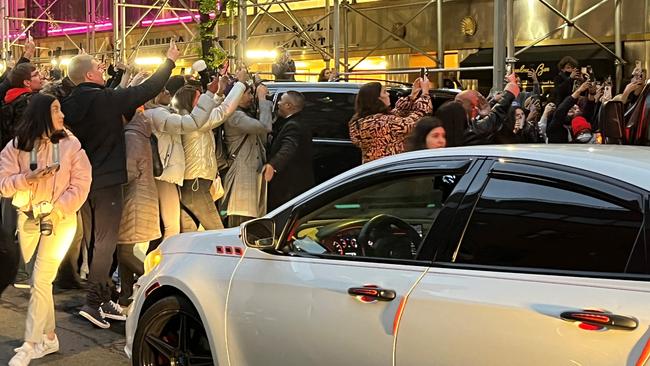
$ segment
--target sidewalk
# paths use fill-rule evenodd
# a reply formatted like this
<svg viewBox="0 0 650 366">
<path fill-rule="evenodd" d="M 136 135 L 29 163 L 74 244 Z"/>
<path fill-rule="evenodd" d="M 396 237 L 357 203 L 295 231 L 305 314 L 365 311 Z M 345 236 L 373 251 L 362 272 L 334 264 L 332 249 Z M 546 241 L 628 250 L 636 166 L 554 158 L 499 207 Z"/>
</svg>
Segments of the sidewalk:
<svg viewBox="0 0 650 366">
<path fill-rule="evenodd" d="M 94 327 L 77 315 L 77 310 L 82 304 L 86 294 L 80 290 L 69 290 L 58 293 L 54 295 L 56 310 L 57 332 L 60 342 L 61 349 L 58 353 L 47 356 L 40 360 L 35 360 L 29 365 L 52 365 L 81 366 L 96 365 L 125 366 L 130 364 L 123 351 L 125 343 L 124 336 L 124 322 L 112 321 L 110 329 L 103 330 Z M 25 324 L 25 320 L 29 297 L 29 289 L 16 289 L 11 287 L 4 292 L 0 301 L 0 365 L 6 365 L 14 353 L 12 349 L 21 345 Z"/>
</svg>

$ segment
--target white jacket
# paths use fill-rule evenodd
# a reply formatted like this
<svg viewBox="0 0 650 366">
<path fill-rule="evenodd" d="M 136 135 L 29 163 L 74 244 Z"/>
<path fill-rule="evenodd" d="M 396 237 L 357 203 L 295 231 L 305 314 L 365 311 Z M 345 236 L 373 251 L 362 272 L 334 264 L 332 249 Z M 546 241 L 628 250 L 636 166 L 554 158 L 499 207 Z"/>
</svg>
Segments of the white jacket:
<svg viewBox="0 0 650 366">
<path fill-rule="evenodd" d="M 198 130 L 207 122 L 211 112 L 218 105 L 213 99 L 211 95 L 202 94 L 199 98 L 198 103 L 190 114 L 182 115 L 174 113 L 171 108 L 159 105 L 146 105 L 145 115 L 153 121 L 153 127 L 154 133 L 158 139 L 158 151 L 164 168 L 162 176 L 155 178 L 157 179 L 182 186 L 185 172 L 185 156 L 182 143 L 181 136 Z"/>
<path fill-rule="evenodd" d="M 196 131 L 182 136 L 182 142 L 185 154 L 185 179 L 190 180 L 201 178 L 209 180 L 214 180 L 218 173 L 216 157 L 216 148 L 214 136 L 212 130 L 223 124 L 230 114 L 234 112 L 238 106 L 241 97 L 246 88 L 243 83 L 237 82 L 223 102 L 213 109 L 206 123 Z M 222 98 L 216 97 L 217 102 Z M 213 95 L 209 92 L 206 92 L 207 95 Z"/>
</svg>

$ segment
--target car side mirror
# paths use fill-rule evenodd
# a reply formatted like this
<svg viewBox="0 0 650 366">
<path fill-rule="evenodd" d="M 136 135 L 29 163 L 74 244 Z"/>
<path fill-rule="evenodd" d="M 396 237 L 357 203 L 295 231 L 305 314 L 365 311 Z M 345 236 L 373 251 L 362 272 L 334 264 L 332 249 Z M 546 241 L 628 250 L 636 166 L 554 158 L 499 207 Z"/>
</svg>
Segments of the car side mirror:
<svg viewBox="0 0 650 366">
<path fill-rule="evenodd" d="M 269 218 L 259 218 L 244 223 L 241 228 L 241 236 L 244 243 L 249 247 L 259 249 L 267 249 L 275 247 L 275 222 Z"/>
</svg>

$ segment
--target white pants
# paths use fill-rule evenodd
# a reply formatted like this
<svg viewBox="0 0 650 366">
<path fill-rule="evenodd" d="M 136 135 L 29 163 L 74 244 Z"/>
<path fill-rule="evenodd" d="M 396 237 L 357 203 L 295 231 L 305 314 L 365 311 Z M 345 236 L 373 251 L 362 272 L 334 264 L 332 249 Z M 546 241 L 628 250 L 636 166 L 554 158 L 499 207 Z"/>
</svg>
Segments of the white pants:
<svg viewBox="0 0 650 366">
<path fill-rule="evenodd" d="M 31 293 L 26 321 L 25 342 L 41 343 L 43 334 L 55 331 L 55 314 L 52 290 L 52 284 L 56 277 L 58 268 L 66 254 L 74 238 L 77 227 L 77 215 L 67 215 L 56 223 L 51 236 L 41 236 L 39 231 L 27 233 L 23 228 L 28 216 L 19 212 L 18 221 L 18 229 L 20 245 L 23 253 L 28 253 L 30 258 L 34 250 L 38 245 L 31 281 Z M 29 259 L 25 257 L 26 262 Z"/>
</svg>

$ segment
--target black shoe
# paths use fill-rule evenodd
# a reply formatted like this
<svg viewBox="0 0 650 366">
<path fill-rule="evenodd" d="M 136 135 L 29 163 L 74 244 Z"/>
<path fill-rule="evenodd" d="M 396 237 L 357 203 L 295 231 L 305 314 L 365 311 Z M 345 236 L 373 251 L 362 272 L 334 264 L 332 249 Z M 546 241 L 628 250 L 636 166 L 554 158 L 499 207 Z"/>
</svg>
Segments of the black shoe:
<svg viewBox="0 0 650 366">
<path fill-rule="evenodd" d="M 111 301 L 108 302 L 104 303 L 100 306 L 99 311 L 102 316 L 109 319 L 121 321 L 126 321 L 127 317 L 125 311 L 118 303 Z"/>
<path fill-rule="evenodd" d="M 79 316 L 80 315 L 92 323 L 99 328 L 106 329 L 110 327 L 110 323 L 106 321 L 100 312 L 99 308 L 93 308 L 85 304 L 79 312 Z"/>
<path fill-rule="evenodd" d="M 13 286 L 18 289 L 30 289 L 31 287 L 31 279 L 29 278 L 25 278 L 27 279 L 15 280 Z"/>
</svg>

